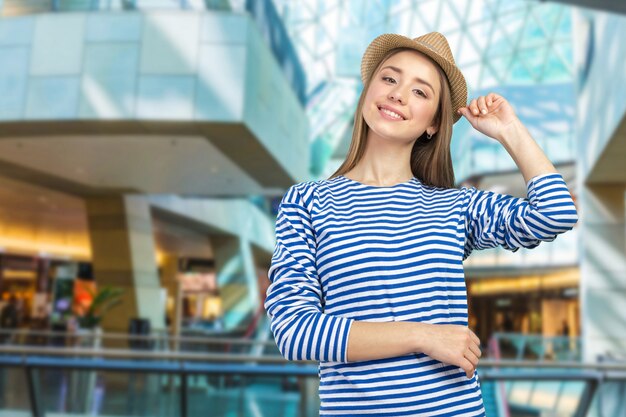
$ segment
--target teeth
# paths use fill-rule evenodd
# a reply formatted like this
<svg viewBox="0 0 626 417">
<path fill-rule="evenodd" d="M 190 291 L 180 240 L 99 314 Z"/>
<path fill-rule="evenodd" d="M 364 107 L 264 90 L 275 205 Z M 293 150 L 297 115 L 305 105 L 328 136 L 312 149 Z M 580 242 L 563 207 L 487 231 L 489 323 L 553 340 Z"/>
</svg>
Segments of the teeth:
<svg viewBox="0 0 626 417">
<path fill-rule="evenodd" d="M 381 112 L 382 111 L 386 114 L 391 116 L 392 117 L 399 119 L 404 119 L 400 115 L 392 111 L 388 110 L 384 108 L 381 108 Z"/>
</svg>

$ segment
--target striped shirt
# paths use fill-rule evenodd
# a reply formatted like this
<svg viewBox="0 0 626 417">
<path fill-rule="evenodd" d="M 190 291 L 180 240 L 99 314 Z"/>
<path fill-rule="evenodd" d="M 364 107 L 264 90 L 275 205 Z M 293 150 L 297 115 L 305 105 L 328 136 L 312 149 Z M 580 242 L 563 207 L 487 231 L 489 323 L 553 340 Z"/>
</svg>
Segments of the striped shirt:
<svg viewBox="0 0 626 417">
<path fill-rule="evenodd" d="M 500 246 L 514 252 L 522 247 L 533 248 L 573 228 L 578 216 L 571 196 L 560 172 L 534 176 L 527 184 L 527 199 L 471 188 L 441 188 L 425 185 L 416 178 L 392 186 L 382 187 L 366 185 L 343 176 L 299 183 L 291 186 L 282 198 L 276 221 L 276 244 L 268 273 L 270 282 L 264 304 L 277 346 L 286 360 L 319 360 L 320 415 L 431 416 L 485 416 L 477 371 L 470 380 L 462 368 L 438 361 L 420 352 L 377 360 L 347 362 L 347 340 L 353 320 L 377 322 L 402 321 L 468 325 L 467 295 L 462 261 L 474 250 Z"/>
</svg>

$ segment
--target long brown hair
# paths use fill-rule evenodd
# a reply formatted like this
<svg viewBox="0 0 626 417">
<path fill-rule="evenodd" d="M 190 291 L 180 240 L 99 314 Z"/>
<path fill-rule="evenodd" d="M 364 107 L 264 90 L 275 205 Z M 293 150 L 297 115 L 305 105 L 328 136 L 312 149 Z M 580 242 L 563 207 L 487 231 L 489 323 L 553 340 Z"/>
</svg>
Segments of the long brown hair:
<svg viewBox="0 0 626 417">
<path fill-rule="evenodd" d="M 423 184 L 446 188 L 454 188 L 455 181 L 450 150 L 453 122 L 453 112 L 449 85 L 446 75 L 437 63 L 426 56 L 422 54 L 434 64 L 438 72 L 441 90 L 437 112 L 434 119 L 439 128 L 429 141 L 425 132 L 416 139 L 411 152 L 410 162 L 413 175 L 420 180 Z M 351 144 L 344 162 L 340 166 L 328 179 L 341 175 L 352 169 L 364 155 L 367 136 L 369 128 L 362 115 L 362 107 L 368 90 L 374 76 L 386 60 L 400 51 L 407 50 L 419 52 L 409 48 L 397 48 L 388 52 L 381 60 L 366 82 L 360 96 L 355 113 Z"/>
</svg>

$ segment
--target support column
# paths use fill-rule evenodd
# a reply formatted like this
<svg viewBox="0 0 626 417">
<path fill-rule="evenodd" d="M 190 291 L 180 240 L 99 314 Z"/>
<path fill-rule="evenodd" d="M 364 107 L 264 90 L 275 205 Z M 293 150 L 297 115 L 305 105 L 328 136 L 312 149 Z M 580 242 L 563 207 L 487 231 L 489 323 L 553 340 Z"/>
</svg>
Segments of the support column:
<svg viewBox="0 0 626 417">
<path fill-rule="evenodd" d="M 102 321 L 102 326 L 105 331 L 127 333 L 130 318 L 140 318 L 149 319 L 152 331 L 165 329 L 165 310 L 155 257 L 156 256 L 149 203 L 142 195 L 118 195 L 87 198 L 86 203 L 92 251 L 94 278 L 99 288 L 106 285 L 124 288 L 122 303 L 109 312 Z"/>
<path fill-rule="evenodd" d="M 580 222 L 581 232 L 580 249 L 581 257 L 581 313 L 583 345 L 583 356 L 585 361 L 596 361 L 598 356 L 610 354 L 623 355 L 626 350 L 626 310 L 623 305 L 626 298 L 626 193 L 623 185 L 582 185 L 583 190 L 581 201 L 584 221 Z"/>
<path fill-rule="evenodd" d="M 216 274 L 218 286 L 220 290 L 224 312 L 224 327 L 229 330 L 237 326 L 251 312 L 255 311 L 259 304 L 258 291 L 258 284 L 252 252 L 248 241 L 234 236 L 210 236 L 211 242 L 215 259 Z"/>
<path fill-rule="evenodd" d="M 163 257 L 162 268 L 162 285 L 167 291 L 167 296 L 173 300 L 173 310 L 170 317 L 171 318 L 170 329 L 170 336 L 177 337 L 180 335 L 181 324 L 182 320 L 182 294 L 180 282 L 178 279 L 179 269 L 179 256 L 167 254 Z M 176 342 L 171 345 L 171 350 L 178 350 L 178 343 Z"/>
</svg>

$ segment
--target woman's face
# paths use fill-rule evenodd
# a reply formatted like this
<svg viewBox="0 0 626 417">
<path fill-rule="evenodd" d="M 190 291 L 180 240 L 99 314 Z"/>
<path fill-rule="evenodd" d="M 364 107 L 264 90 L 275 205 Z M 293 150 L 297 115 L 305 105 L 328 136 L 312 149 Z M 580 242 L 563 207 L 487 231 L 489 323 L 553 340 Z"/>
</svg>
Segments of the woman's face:
<svg viewBox="0 0 626 417">
<path fill-rule="evenodd" d="M 363 104 L 362 111 L 364 119 L 370 129 L 370 134 L 373 133 L 382 138 L 412 142 L 426 131 L 430 134 L 436 133 L 437 127 L 434 122 L 439 100 L 440 90 L 439 76 L 435 65 L 427 57 L 416 51 L 401 51 L 388 58 L 373 76 Z"/>
</svg>

